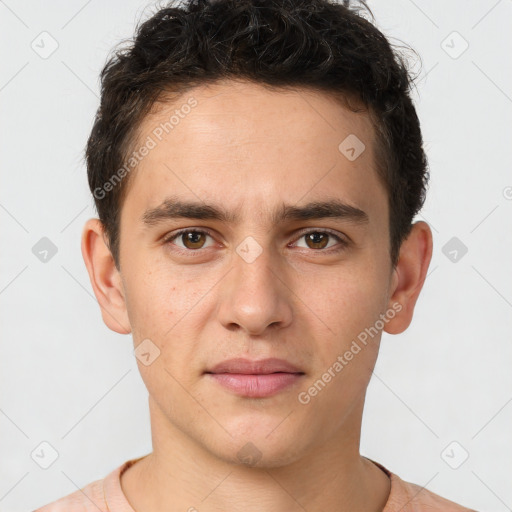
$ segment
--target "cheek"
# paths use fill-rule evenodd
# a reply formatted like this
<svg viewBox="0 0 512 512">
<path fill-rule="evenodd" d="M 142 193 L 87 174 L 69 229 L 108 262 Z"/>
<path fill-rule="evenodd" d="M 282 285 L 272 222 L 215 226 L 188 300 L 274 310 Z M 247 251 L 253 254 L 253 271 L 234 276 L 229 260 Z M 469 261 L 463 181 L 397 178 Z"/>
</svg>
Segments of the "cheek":
<svg viewBox="0 0 512 512">
<path fill-rule="evenodd" d="M 134 264 L 129 268 L 125 268 L 126 306 L 132 330 L 133 342 L 135 349 L 142 343 L 149 339 L 157 348 L 159 352 L 159 361 L 166 353 L 165 347 L 172 340 L 173 326 L 177 321 L 178 313 L 175 307 L 180 302 L 175 298 L 176 290 L 176 284 L 169 281 L 169 277 L 162 272 L 142 267 L 138 267 Z M 145 365 L 139 365 L 142 374 L 145 370 Z"/>
<path fill-rule="evenodd" d="M 128 313 L 132 327 L 134 347 L 138 346 L 148 338 L 157 348 L 159 352 L 155 365 L 161 369 L 165 368 L 178 378 L 183 379 L 187 371 L 193 373 L 194 356 L 197 360 L 198 346 L 206 301 L 202 300 L 212 286 L 210 281 L 197 277 L 193 279 L 178 270 L 171 270 L 166 266 L 153 265 L 150 271 L 146 263 L 146 270 L 132 268 L 127 284 L 127 303 Z M 154 372 L 148 372 L 148 367 L 138 364 L 144 379 L 154 379 Z"/>
<path fill-rule="evenodd" d="M 314 371 L 304 390 L 304 396 L 310 399 L 316 411 L 323 411 L 318 417 L 333 411 L 349 411 L 364 394 L 370 380 L 377 357 L 380 338 L 380 330 L 376 331 L 374 326 L 383 310 L 382 279 L 368 267 L 368 272 L 345 272 L 340 269 L 331 275 L 318 276 L 315 280 L 316 286 L 310 290 L 307 300 L 307 305 L 315 314 L 308 312 L 308 316 L 320 331 L 313 332 L 316 363 Z M 335 423 L 336 429 L 343 423 L 344 418 L 341 413 Z"/>
<path fill-rule="evenodd" d="M 379 272 L 373 271 L 371 266 L 366 266 L 364 271 L 358 272 L 356 268 L 333 268 L 328 272 L 319 272 L 307 279 L 301 276 L 296 284 L 299 297 L 304 298 L 305 309 L 321 330 L 332 343 L 322 343 L 323 347 L 330 349 L 341 348 L 348 343 L 364 329 L 374 324 L 386 303 L 383 291 L 384 283 L 379 276 Z"/>
<path fill-rule="evenodd" d="M 171 396 L 178 397 L 183 390 L 182 385 L 187 388 L 193 383 L 194 369 L 194 355 L 197 350 L 196 337 L 188 327 L 193 316 L 188 314 L 192 306 L 187 293 L 179 292 L 180 286 L 164 272 L 154 271 L 144 275 L 140 273 L 134 275 L 130 284 L 131 300 L 129 306 L 129 314 L 133 329 L 133 340 L 139 371 L 150 395 L 164 408 L 172 407 L 167 397 Z M 149 353 L 150 363 L 139 354 Z"/>
</svg>

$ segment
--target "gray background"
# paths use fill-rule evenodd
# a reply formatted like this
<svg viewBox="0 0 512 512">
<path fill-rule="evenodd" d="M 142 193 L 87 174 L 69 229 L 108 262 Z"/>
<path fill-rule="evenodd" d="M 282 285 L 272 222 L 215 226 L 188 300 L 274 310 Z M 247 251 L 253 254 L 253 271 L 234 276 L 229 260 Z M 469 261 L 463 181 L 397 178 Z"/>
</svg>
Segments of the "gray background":
<svg viewBox="0 0 512 512">
<path fill-rule="evenodd" d="M 112 45 L 132 34 L 136 20 L 151 13 L 154 4 L 137 1 L 0 1 L 0 31 L 2 39 L 2 64 L 0 68 L 0 131 L 1 159 L 0 222 L 2 232 L 0 306 L 2 340 L 0 356 L 0 511 L 29 511 L 101 478 L 128 459 L 151 451 L 147 393 L 134 362 L 131 337 L 114 334 L 103 324 L 80 252 L 80 235 L 85 220 L 96 215 L 87 185 L 82 153 L 98 103 L 98 74 Z M 428 199 L 420 219 L 428 221 L 434 233 L 434 255 L 412 326 L 401 336 L 384 335 L 380 357 L 369 390 L 362 434 L 362 454 L 382 463 L 401 477 L 475 509 L 500 512 L 512 509 L 512 342 L 512 241 L 512 175 L 511 171 L 512 73 L 510 64 L 512 0 L 460 1 L 396 0 L 371 4 L 380 30 L 413 46 L 423 58 L 417 90 L 414 94 L 430 162 L 431 182 Z M 32 250 L 46 236 L 58 251 L 43 263 Z M 52 449 L 41 442 L 50 443 L 59 456 L 52 464 Z"/>
</svg>

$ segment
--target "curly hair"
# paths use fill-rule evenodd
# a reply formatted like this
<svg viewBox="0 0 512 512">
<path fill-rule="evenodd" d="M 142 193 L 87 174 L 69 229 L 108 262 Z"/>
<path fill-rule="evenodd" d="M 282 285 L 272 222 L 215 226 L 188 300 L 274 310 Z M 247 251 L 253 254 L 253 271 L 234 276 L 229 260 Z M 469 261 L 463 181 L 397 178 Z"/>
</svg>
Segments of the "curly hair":
<svg viewBox="0 0 512 512">
<path fill-rule="evenodd" d="M 115 49 L 101 72 L 101 99 L 85 152 L 89 184 L 114 262 L 119 270 L 119 234 L 120 214 L 130 179 L 126 177 L 115 186 L 104 187 L 123 166 L 136 139 L 141 122 L 155 104 L 174 93 L 178 96 L 195 87 L 223 79 L 246 79 L 271 87 L 302 87 L 324 92 L 342 100 L 353 98 L 368 111 L 376 134 L 374 151 L 376 158 L 375 166 L 388 194 L 390 238 L 390 257 L 393 267 L 397 263 L 401 244 L 410 232 L 413 219 L 423 205 L 429 177 L 419 121 L 409 93 L 414 80 L 409 71 L 407 61 L 375 26 L 363 16 L 363 11 L 373 15 L 365 3 L 337 3 L 333 0 L 190 0 L 177 5 L 168 4 L 138 26 L 127 47 Z"/>
</svg>

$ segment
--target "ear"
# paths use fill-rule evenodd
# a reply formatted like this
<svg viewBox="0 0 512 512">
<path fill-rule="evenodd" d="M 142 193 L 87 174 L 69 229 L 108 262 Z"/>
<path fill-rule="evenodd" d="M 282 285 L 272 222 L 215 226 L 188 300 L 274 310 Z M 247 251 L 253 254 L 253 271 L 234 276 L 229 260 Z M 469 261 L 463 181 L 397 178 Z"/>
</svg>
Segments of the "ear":
<svg viewBox="0 0 512 512">
<path fill-rule="evenodd" d="M 416 302 L 423 286 L 431 259 L 433 246 L 432 235 L 429 225 L 422 221 L 414 223 L 408 236 L 403 242 L 400 250 L 399 259 L 396 267 L 393 271 L 391 289 L 391 294 L 388 306 L 398 312 L 393 318 L 386 323 L 384 330 L 390 334 L 398 334 L 406 330 L 411 323 Z"/>
<path fill-rule="evenodd" d="M 93 290 L 101 309 L 103 321 L 111 330 L 121 334 L 129 334 L 131 330 L 127 312 L 124 289 L 120 273 L 117 269 L 106 241 L 103 225 L 98 218 L 88 219 L 83 229 L 81 243 L 81 250 Z"/>
</svg>

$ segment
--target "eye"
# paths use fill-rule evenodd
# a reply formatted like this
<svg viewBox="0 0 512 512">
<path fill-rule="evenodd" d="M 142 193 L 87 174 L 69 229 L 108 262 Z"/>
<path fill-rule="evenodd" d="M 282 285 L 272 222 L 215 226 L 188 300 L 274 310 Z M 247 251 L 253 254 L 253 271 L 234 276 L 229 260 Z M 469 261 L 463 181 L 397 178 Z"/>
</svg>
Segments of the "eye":
<svg viewBox="0 0 512 512">
<path fill-rule="evenodd" d="M 213 238 L 209 231 L 187 228 L 189 229 L 184 229 L 172 234 L 164 239 L 164 243 L 171 243 L 175 240 L 182 242 L 183 245 L 175 244 L 179 249 L 186 251 L 192 251 L 205 248 L 205 241 L 206 237 Z"/>
<path fill-rule="evenodd" d="M 213 235 L 208 230 L 192 228 L 185 228 L 169 235 L 164 238 L 164 243 L 173 245 L 177 247 L 178 251 L 191 253 L 210 247 L 205 243 L 208 237 L 213 239 Z M 331 230 L 320 230 L 316 229 L 301 233 L 297 240 L 305 239 L 306 247 L 304 248 L 319 252 L 334 252 L 343 250 L 350 243 L 346 240 Z M 336 243 L 329 245 L 330 240 Z"/>
<path fill-rule="evenodd" d="M 322 251 L 324 249 L 331 249 L 334 245 L 328 246 L 329 239 L 333 239 L 338 242 L 339 247 L 333 250 L 341 250 L 348 245 L 348 241 L 333 232 L 329 230 L 310 230 L 310 231 L 302 233 L 298 240 L 305 239 L 306 247 L 307 248 L 318 251 L 318 250 Z M 330 252 L 329 250 L 324 252 Z"/>
</svg>

